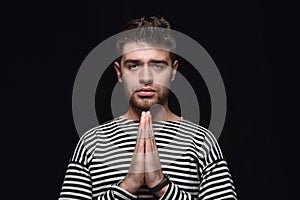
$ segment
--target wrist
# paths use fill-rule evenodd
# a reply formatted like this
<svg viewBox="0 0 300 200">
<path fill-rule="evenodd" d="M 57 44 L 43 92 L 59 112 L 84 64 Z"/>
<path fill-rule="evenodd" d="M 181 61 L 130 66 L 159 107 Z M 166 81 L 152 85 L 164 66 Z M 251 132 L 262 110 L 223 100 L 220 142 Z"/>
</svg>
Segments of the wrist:
<svg viewBox="0 0 300 200">
<path fill-rule="evenodd" d="M 169 184 L 168 184 L 165 186 L 160 190 L 156 193 L 155 194 L 159 199 L 162 195 L 163 197 L 163 195 L 167 190 L 169 186 Z"/>
<path fill-rule="evenodd" d="M 139 189 L 133 185 L 135 184 L 126 184 L 128 183 L 124 180 L 122 181 L 118 184 L 118 186 L 132 194 L 137 193 L 135 192 Z"/>
<path fill-rule="evenodd" d="M 150 188 L 151 193 L 152 193 L 158 196 L 158 197 L 162 196 L 167 189 L 170 182 L 169 177 L 169 176 L 170 175 L 164 174 L 164 176 L 162 180 L 155 186 Z"/>
<path fill-rule="evenodd" d="M 150 181 L 149 179 L 147 183 L 146 181 L 146 185 L 150 188 L 153 188 L 158 185 L 162 182 L 164 178 L 164 174 L 162 173 L 158 178 L 154 180 L 154 179 Z"/>
</svg>

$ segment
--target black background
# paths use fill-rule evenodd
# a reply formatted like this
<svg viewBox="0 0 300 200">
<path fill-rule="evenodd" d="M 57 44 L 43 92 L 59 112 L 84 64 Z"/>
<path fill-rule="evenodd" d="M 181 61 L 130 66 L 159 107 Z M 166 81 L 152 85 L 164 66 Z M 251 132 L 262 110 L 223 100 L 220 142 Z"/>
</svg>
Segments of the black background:
<svg viewBox="0 0 300 200">
<path fill-rule="evenodd" d="M 261 1 L 233 1 L 228 1 L 169 2 L 161 1 L 132 1 L 128 2 L 106 1 L 67 1 L 11 2 L 1 15 L 3 36 L 1 41 L 4 52 L 2 70 L 2 93 L 1 97 L 2 107 L 2 135 L 1 190 L 6 199 L 57 199 L 64 176 L 68 160 L 72 153 L 79 138 L 72 118 L 72 90 L 77 71 L 85 58 L 91 50 L 105 39 L 119 32 L 121 26 L 130 18 L 153 15 L 165 16 L 172 24 L 173 29 L 182 32 L 196 40 L 205 48 L 219 68 L 226 88 L 228 103 L 228 108 L 225 126 L 219 142 L 228 161 L 240 200 L 241 199 L 295 199 L 298 192 L 298 171 L 299 167 L 298 144 L 299 135 L 297 106 L 299 93 L 298 85 L 300 18 L 300 7 L 294 2 L 281 3 Z"/>
</svg>

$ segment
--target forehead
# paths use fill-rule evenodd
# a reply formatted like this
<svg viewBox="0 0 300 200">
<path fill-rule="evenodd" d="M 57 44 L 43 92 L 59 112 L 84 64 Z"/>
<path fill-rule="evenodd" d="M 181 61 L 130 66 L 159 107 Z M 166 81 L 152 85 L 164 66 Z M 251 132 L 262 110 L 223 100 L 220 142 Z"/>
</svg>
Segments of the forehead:
<svg viewBox="0 0 300 200">
<path fill-rule="evenodd" d="M 145 43 L 141 43 L 129 42 L 131 43 L 126 43 L 123 48 L 122 57 L 122 59 L 123 61 L 129 59 L 139 60 L 144 61 L 155 59 L 156 60 L 160 60 L 171 61 L 170 52 L 169 50 L 161 47 L 150 45 Z"/>
</svg>

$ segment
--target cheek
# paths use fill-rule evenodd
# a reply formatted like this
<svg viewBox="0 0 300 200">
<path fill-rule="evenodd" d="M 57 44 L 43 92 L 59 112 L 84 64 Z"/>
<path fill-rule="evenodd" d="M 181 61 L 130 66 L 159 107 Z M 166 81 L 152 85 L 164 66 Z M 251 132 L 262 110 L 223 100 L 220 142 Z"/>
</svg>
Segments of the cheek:
<svg viewBox="0 0 300 200">
<path fill-rule="evenodd" d="M 154 82 L 159 85 L 169 88 L 171 80 L 171 74 L 167 73 L 169 74 L 167 74 L 160 76 L 156 76 Z"/>
<path fill-rule="evenodd" d="M 137 88 L 138 84 L 137 84 L 135 79 L 127 77 L 123 78 L 123 87 L 127 94 L 128 95 L 130 96 L 135 90 Z"/>
</svg>

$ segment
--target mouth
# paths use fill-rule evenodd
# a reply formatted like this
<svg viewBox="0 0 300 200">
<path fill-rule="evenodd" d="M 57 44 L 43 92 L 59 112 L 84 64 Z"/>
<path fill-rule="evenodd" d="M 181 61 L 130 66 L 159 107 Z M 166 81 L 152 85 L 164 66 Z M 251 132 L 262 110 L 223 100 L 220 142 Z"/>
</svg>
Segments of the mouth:
<svg viewBox="0 0 300 200">
<path fill-rule="evenodd" d="M 136 92 L 138 96 L 143 97 L 150 97 L 154 95 L 156 91 L 152 88 L 150 87 L 145 87 L 138 89 Z"/>
</svg>

